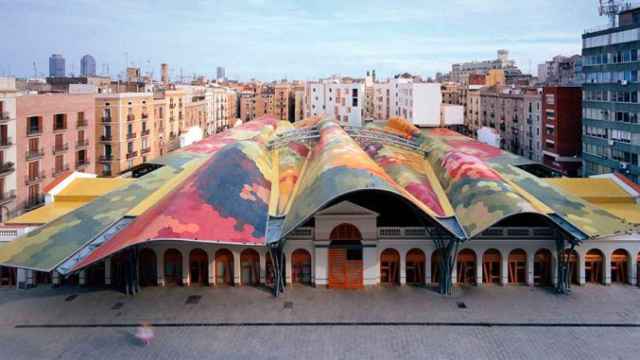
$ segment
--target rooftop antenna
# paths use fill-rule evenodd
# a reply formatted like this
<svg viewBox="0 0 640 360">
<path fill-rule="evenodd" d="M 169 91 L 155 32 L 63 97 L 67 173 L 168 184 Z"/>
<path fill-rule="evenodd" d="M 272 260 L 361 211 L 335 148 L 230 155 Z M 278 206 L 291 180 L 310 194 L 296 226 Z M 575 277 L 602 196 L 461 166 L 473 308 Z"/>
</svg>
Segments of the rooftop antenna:
<svg viewBox="0 0 640 360">
<path fill-rule="evenodd" d="M 609 17 L 609 23 L 611 27 L 616 27 L 616 18 L 618 14 L 622 11 L 630 8 L 631 4 L 628 2 L 624 2 L 617 0 L 599 0 L 599 16 L 605 16 Z"/>
<path fill-rule="evenodd" d="M 38 78 L 38 74 L 36 62 L 37 61 L 33 61 L 33 68 L 34 74 L 34 78 Z"/>
</svg>

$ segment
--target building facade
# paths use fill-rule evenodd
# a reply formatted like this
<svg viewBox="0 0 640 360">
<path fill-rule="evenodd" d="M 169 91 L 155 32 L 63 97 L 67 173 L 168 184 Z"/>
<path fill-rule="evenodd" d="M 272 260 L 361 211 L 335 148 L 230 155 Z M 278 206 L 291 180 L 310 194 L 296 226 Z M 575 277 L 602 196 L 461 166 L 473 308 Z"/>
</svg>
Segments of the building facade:
<svg viewBox="0 0 640 360">
<path fill-rule="evenodd" d="M 542 135 L 543 145 L 543 163 L 548 166 L 566 176 L 575 177 L 581 175 L 581 91 L 580 87 L 545 86 L 543 90 L 542 103 L 542 120 L 544 130 Z"/>
<path fill-rule="evenodd" d="M 334 116 L 342 124 L 353 126 L 363 126 L 363 120 L 365 89 L 364 83 L 360 82 L 344 82 L 332 79 L 314 82 L 307 82 L 305 85 L 305 117 L 328 115 Z"/>
<path fill-rule="evenodd" d="M 16 140 L 17 140 L 16 101 L 16 87 L 14 78 L 0 78 L 0 222 L 4 222 L 8 219 L 16 215 L 18 209 L 16 201 L 17 191 L 17 177 L 16 168 L 18 164 Z"/>
<path fill-rule="evenodd" d="M 542 93 L 541 89 L 534 88 L 524 93 L 524 105 L 526 121 L 524 132 L 524 141 L 523 139 L 524 152 L 523 156 L 535 161 L 540 162 L 543 160 L 542 153 L 543 152 L 542 145 Z"/>
<path fill-rule="evenodd" d="M 18 208 L 26 211 L 42 205 L 44 201 L 44 188 L 58 177 L 72 171 L 96 173 L 95 99 L 95 95 L 60 95 L 45 94 L 20 96 L 16 98 L 16 142 L 18 155 L 16 172 L 17 178 L 17 194 Z"/>
<path fill-rule="evenodd" d="M 81 58 L 81 62 L 80 66 L 81 76 L 96 76 L 96 62 L 92 55 L 87 54 Z"/>
<path fill-rule="evenodd" d="M 52 54 L 49 59 L 49 77 L 62 77 L 66 76 L 66 63 L 65 59 L 62 55 L 58 54 Z"/>
<path fill-rule="evenodd" d="M 583 37 L 582 63 L 585 80 L 583 87 L 583 175 L 588 176 L 618 171 L 625 174 L 635 182 L 640 184 L 640 123 L 638 119 L 640 111 L 638 73 L 637 65 L 640 60 L 640 22 L 638 18 L 640 7 L 622 12 L 619 16 L 618 26 L 584 32 Z"/>
</svg>

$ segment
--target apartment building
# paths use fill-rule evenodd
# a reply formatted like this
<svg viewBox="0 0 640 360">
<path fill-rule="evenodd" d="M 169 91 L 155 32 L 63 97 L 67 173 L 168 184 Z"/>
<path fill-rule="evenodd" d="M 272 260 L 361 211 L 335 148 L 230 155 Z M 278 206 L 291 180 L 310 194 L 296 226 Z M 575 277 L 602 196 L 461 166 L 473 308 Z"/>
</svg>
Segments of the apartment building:
<svg viewBox="0 0 640 360">
<path fill-rule="evenodd" d="M 239 94 L 240 108 L 240 118 L 243 122 L 247 122 L 254 119 L 256 116 L 256 101 L 255 92 L 248 90 L 244 90 Z"/>
<path fill-rule="evenodd" d="M 255 116 L 258 117 L 270 114 L 274 114 L 274 110 L 275 92 L 273 87 L 267 86 L 262 86 L 257 92 L 255 96 Z"/>
<path fill-rule="evenodd" d="M 377 120 L 388 120 L 392 113 L 392 109 L 391 105 L 392 99 L 391 89 L 392 87 L 389 82 L 385 82 L 381 83 L 374 83 L 372 87 L 373 89 L 373 99 L 372 112 L 371 116 Z"/>
<path fill-rule="evenodd" d="M 339 123 L 344 125 L 359 126 L 363 125 L 365 86 L 363 82 L 343 81 L 336 79 L 331 79 L 312 82 L 307 82 L 305 86 L 305 117 L 327 115 L 334 116 Z"/>
<path fill-rule="evenodd" d="M 558 55 L 543 64 L 538 65 L 538 72 L 537 76 L 540 83 L 560 85 L 578 85 L 580 77 L 578 75 L 577 68 L 581 62 L 581 55 L 566 56 Z"/>
<path fill-rule="evenodd" d="M 535 161 L 542 162 L 542 89 L 534 88 L 525 92 L 523 96 L 526 122 L 523 133 L 524 133 L 523 142 L 524 151 L 523 156 Z"/>
<path fill-rule="evenodd" d="M 399 78 L 391 81 L 391 87 L 393 115 L 403 117 L 410 121 L 415 125 L 422 126 L 436 127 L 441 125 L 441 106 L 442 102 L 441 85 L 438 83 L 432 83 L 416 82 L 409 79 Z"/>
<path fill-rule="evenodd" d="M 622 12 L 616 25 L 587 31 L 583 35 L 582 66 L 584 77 L 582 105 L 583 147 L 583 175 L 588 176 L 620 171 L 635 182 L 640 184 L 640 113 L 638 64 L 640 64 L 640 8 L 636 7 Z"/>
<path fill-rule="evenodd" d="M 273 115 L 280 120 L 285 121 L 293 121 L 292 110 L 291 112 L 292 104 L 292 88 L 291 84 L 284 82 L 282 83 L 278 83 L 274 85 L 273 111 Z"/>
<path fill-rule="evenodd" d="M 226 116 L 221 125 L 221 129 L 226 129 L 234 126 L 239 115 L 238 114 L 239 105 L 238 98 L 238 94 L 236 90 L 229 88 L 225 88 L 226 110 Z"/>
<path fill-rule="evenodd" d="M 154 113 L 154 126 L 157 130 L 158 137 L 153 140 L 158 151 L 158 155 L 163 156 L 174 148 L 171 144 L 176 142 L 175 136 L 172 142 L 171 138 L 171 129 L 168 118 L 169 110 L 169 103 L 168 98 L 166 98 L 163 91 L 158 91 L 154 93 L 153 101 Z"/>
<path fill-rule="evenodd" d="M 294 122 L 300 121 L 304 119 L 304 86 L 298 86 L 294 88 Z"/>
<path fill-rule="evenodd" d="M 16 168 L 17 164 L 16 131 L 16 87 L 14 78 L 0 78 L 0 222 L 4 222 L 9 218 L 16 213 L 16 201 L 17 181 Z"/>
<path fill-rule="evenodd" d="M 98 139 L 95 150 L 98 157 L 97 174 L 101 176 L 115 176 L 158 156 L 160 152 L 157 146 L 158 128 L 155 123 L 154 118 L 156 108 L 154 104 L 154 95 L 145 93 L 121 93 L 96 97 L 95 115 L 98 120 L 95 129 Z M 172 112 L 175 98 L 168 96 L 170 112 L 170 126 Z M 182 95 L 178 99 L 182 105 Z M 184 115 L 180 112 L 180 119 Z"/>
<path fill-rule="evenodd" d="M 525 120 L 524 111 L 524 103 L 523 90 L 520 88 L 508 87 L 486 87 L 479 90 L 479 106 L 473 107 L 473 111 L 478 111 L 479 128 L 485 126 L 497 130 L 501 140 L 501 148 L 516 154 L 520 155 L 524 154 L 522 133 L 521 128 L 522 124 Z M 471 91 L 468 96 L 474 100 L 477 99 L 475 94 Z"/>
<path fill-rule="evenodd" d="M 58 177 L 70 171 L 96 173 L 95 113 L 95 95 L 76 95 L 46 94 L 20 96 L 16 98 L 16 132 L 17 166 L 16 170 L 17 180 L 17 206 L 20 211 L 29 210 L 44 204 L 43 189 Z"/>
<path fill-rule="evenodd" d="M 575 177 L 581 174 L 581 119 L 582 115 L 581 106 L 581 89 L 577 87 L 549 86 L 543 88 L 542 105 L 543 109 L 542 116 L 544 128 L 542 137 L 543 143 L 543 163 L 566 176 Z"/>
</svg>

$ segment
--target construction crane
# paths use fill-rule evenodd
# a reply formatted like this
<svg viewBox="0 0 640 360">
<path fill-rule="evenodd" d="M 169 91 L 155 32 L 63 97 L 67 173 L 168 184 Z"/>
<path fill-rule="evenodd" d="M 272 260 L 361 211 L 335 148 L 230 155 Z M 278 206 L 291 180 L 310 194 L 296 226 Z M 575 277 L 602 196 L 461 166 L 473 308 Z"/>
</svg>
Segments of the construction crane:
<svg viewBox="0 0 640 360">
<path fill-rule="evenodd" d="M 612 27 L 616 26 L 616 20 L 617 16 L 620 12 L 628 9 L 631 7 L 631 3 L 627 1 L 613 0 L 599 0 L 599 15 L 609 17 L 609 22 Z"/>
</svg>

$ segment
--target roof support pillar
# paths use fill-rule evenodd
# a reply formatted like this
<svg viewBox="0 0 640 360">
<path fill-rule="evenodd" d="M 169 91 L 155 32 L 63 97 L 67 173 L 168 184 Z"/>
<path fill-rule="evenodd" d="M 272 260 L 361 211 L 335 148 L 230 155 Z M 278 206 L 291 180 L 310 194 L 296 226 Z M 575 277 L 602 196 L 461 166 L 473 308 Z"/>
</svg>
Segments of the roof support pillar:
<svg viewBox="0 0 640 360">
<path fill-rule="evenodd" d="M 277 244 L 277 245 L 270 247 L 271 259 L 272 259 L 274 274 L 273 294 L 275 298 L 284 292 L 285 280 L 283 275 L 284 269 L 284 261 L 282 244 Z"/>
<path fill-rule="evenodd" d="M 571 278 L 570 280 L 569 262 L 570 254 L 573 253 L 575 246 L 575 242 L 570 242 L 570 246 L 568 249 L 566 246 L 566 240 L 564 236 L 560 236 L 556 241 L 556 245 L 558 257 L 557 266 L 557 272 L 558 276 L 555 288 L 556 288 L 556 293 L 561 294 L 569 294 L 570 292 Z"/>
<path fill-rule="evenodd" d="M 434 244 L 439 252 L 440 259 L 439 264 L 439 288 L 438 290 L 440 294 L 449 296 L 453 295 L 453 274 L 455 267 L 459 241 L 451 236 L 441 236 L 436 233 L 433 237 Z"/>
</svg>

